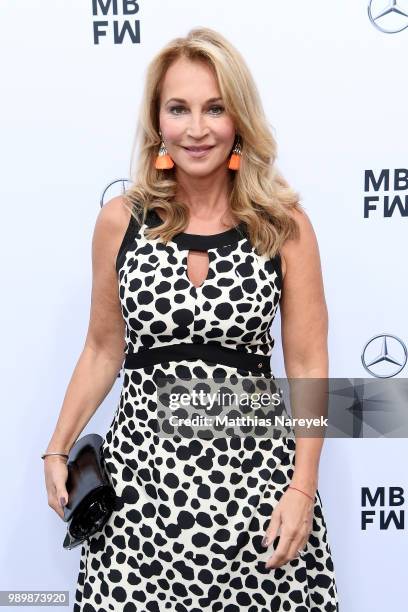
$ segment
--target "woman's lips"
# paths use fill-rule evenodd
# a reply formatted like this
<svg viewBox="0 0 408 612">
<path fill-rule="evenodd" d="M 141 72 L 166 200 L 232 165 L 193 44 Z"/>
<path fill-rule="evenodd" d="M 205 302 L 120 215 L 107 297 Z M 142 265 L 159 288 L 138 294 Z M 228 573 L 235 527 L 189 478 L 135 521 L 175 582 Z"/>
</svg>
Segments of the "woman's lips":
<svg viewBox="0 0 408 612">
<path fill-rule="evenodd" d="M 205 156 L 213 147 L 214 146 L 209 146 L 211 147 L 201 148 L 196 148 L 192 149 L 185 147 L 183 147 L 189 156 L 196 158 Z"/>
</svg>

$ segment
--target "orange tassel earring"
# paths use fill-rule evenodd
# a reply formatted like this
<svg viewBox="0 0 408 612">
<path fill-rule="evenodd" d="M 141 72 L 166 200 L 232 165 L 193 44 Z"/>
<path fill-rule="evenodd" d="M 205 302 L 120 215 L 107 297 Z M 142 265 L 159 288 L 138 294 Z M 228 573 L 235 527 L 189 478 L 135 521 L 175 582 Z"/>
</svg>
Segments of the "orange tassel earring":
<svg viewBox="0 0 408 612">
<path fill-rule="evenodd" d="M 238 140 L 235 145 L 231 156 L 230 159 L 228 167 L 233 170 L 238 170 L 240 167 L 242 153 L 240 141 Z"/>
<path fill-rule="evenodd" d="M 174 165 L 174 163 L 167 151 L 166 147 L 163 140 L 162 141 L 160 147 L 159 152 L 155 160 L 155 169 L 171 169 Z M 161 133 L 160 131 L 160 136 L 162 136 Z"/>
</svg>

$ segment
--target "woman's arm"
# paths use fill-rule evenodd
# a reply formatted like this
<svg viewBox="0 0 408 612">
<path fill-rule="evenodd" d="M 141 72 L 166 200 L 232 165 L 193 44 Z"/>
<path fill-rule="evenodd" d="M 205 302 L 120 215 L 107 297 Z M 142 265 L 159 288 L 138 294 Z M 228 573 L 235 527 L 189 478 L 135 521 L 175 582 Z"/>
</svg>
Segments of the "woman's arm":
<svg viewBox="0 0 408 612">
<path fill-rule="evenodd" d="M 311 223 L 305 212 L 293 211 L 293 215 L 299 225 L 300 239 L 287 241 L 281 250 L 285 263 L 285 275 L 280 305 L 281 317 L 281 334 L 285 368 L 287 378 L 307 378 L 328 379 L 328 350 L 327 346 L 328 324 L 328 313 L 325 299 L 319 251 L 316 236 Z M 321 436 L 316 438 L 302 437 L 296 439 L 296 462 L 291 484 L 314 496 L 318 481 L 318 471 L 320 456 L 324 438 Z"/>
<path fill-rule="evenodd" d="M 58 452 L 67 453 L 111 389 L 123 364 L 125 345 L 125 324 L 120 305 L 117 274 L 115 267 L 117 254 L 130 219 L 130 214 L 123 202 L 123 198 L 119 196 L 105 204 L 98 215 L 94 231 L 92 245 L 92 289 L 89 325 L 85 343 L 68 385 L 55 429 L 47 448 L 47 452 Z M 48 456 L 44 461 L 55 460 L 58 456 Z"/>
</svg>

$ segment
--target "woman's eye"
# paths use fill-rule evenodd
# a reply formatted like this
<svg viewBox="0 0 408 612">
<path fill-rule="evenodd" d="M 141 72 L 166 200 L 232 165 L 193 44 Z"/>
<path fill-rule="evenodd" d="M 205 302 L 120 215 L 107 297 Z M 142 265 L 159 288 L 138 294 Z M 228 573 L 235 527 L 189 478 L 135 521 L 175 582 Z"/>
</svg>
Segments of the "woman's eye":
<svg viewBox="0 0 408 612">
<path fill-rule="evenodd" d="M 224 107 L 220 106 L 214 106 L 209 110 L 219 109 L 220 111 L 220 113 L 215 113 L 217 114 L 221 114 L 221 113 L 224 109 Z"/>
<path fill-rule="evenodd" d="M 178 115 L 181 113 L 175 111 L 183 110 L 186 108 L 182 106 L 174 106 L 170 108 L 170 112 L 176 115 Z M 213 111 L 215 108 L 215 110 L 219 110 L 221 112 L 213 113 L 217 115 L 222 113 L 224 111 L 224 107 L 220 106 L 212 106 L 209 110 Z"/>
<path fill-rule="evenodd" d="M 170 108 L 170 112 L 172 112 L 172 113 L 177 110 L 179 109 L 183 109 L 185 107 L 179 106 L 175 106 Z M 179 113 L 175 113 L 173 114 L 177 114 Z"/>
</svg>

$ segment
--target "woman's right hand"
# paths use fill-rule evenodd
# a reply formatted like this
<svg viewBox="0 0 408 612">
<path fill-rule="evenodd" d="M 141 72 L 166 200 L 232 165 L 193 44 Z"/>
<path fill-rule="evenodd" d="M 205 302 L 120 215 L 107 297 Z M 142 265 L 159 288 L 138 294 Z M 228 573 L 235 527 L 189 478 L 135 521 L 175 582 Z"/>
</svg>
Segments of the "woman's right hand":
<svg viewBox="0 0 408 612">
<path fill-rule="evenodd" d="M 66 465 L 66 460 L 64 457 L 57 455 L 49 455 L 44 458 L 44 467 L 46 487 L 48 496 L 48 505 L 63 519 L 64 515 L 63 506 L 67 504 L 68 500 L 68 494 L 66 488 L 66 483 L 68 475 L 68 469 Z"/>
</svg>

